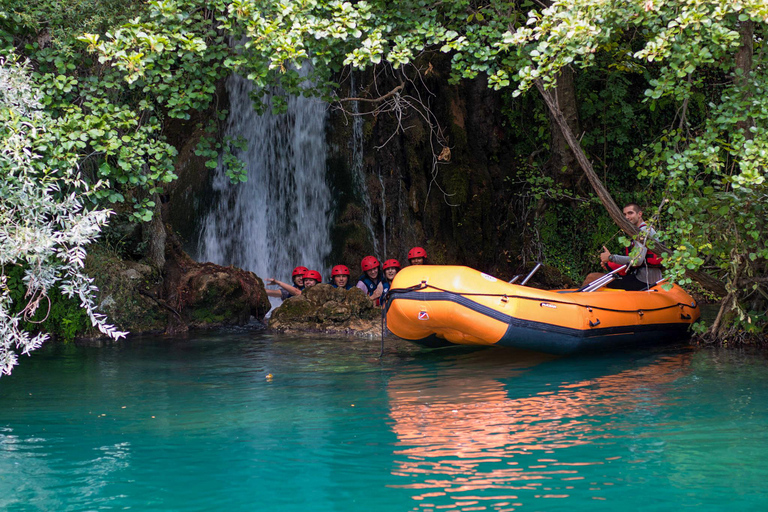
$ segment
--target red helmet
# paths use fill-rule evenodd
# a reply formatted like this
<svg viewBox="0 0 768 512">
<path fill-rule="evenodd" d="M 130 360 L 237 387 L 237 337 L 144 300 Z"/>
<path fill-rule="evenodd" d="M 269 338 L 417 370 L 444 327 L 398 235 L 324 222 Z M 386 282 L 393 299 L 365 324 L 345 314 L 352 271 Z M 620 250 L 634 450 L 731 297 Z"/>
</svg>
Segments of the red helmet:
<svg viewBox="0 0 768 512">
<path fill-rule="evenodd" d="M 308 268 L 303 266 L 298 266 L 293 269 L 292 273 L 292 277 L 299 275 L 303 276 L 308 270 Z"/>
<path fill-rule="evenodd" d="M 421 247 L 413 247 L 408 253 L 407 257 L 409 260 L 415 258 L 427 258 L 427 254 L 425 249 Z"/>
<path fill-rule="evenodd" d="M 304 274 L 304 279 L 313 279 L 317 281 L 318 283 L 322 282 L 322 278 L 320 273 L 318 271 L 314 270 L 307 270 Z"/>
<path fill-rule="evenodd" d="M 375 256 L 367 256 L 362 259 L 361 264 L 362 269 L 364 272 L 369 270 L 380 266 L 380 263 Z"/>
<path fill-rule="evenodd" d="M 349 276 L 350 275 L 350 271 L 348 267 L 344 265 L 337 265 L 332 268 L 331 276 L 335 276 L 340 275 L 345 275 Z"/>
<path fill-rule="evenodd" d="M 385 270 L 389 268 L 395 268 L 402 269 L 401 265 L 398 260 L 394 259 L 390 259 L 385 261 L 382 268 Z"/>
</svg>

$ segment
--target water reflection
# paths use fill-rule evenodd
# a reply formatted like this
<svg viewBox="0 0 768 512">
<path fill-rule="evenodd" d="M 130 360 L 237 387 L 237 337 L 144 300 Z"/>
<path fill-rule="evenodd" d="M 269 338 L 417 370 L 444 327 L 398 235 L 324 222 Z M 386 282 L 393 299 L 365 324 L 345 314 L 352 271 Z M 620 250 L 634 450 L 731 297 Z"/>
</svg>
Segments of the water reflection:
<svg viewBox="0 0 768 512">
<path fill-rule="evenodd" d="M 562 498 L 585 492 L 594 500 L 606 499 L 613 491 L 611 487 L 622 482 L 606 480 L 594 481 L 595 467 L 623 459 L 623 463 L 641 462 L 649 450 L 640 441 L 616 447 L 616 438 L 632 438 L 637 425 L 661 422 L 668 399 L 666 386 L 689 372 L 690 354 L 656 357 L 646 364 L 635 365 L 609 373 L 610 369 L 589 366 L 590 361 L 568 360 L 547 361 L 523 360 L 514 365 L 498 364 L 486 372 L 478 365 L 439 367 L 431 373 L 424 369 L 392 378 L 388 390 L 393 430 L 397 437 L 393 475 L 403 478 L 394 486 L 413 490 L 417 511 L 433 508 L 463 510 L 510 510 L 520 506 L 521 498 Z"/>
</svg>

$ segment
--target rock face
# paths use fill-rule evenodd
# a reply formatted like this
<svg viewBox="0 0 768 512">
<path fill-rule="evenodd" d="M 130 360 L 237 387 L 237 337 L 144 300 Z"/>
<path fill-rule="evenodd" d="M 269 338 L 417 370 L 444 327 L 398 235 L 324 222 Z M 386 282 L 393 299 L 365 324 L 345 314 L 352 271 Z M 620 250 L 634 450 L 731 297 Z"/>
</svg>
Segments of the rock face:
<svg viewBox="0 0 768 512">
<path fill-rule="evenodd" d="M 319 284 L 304 291 L 301 295 L 289 298 L 273 312 L 268 324 L 269 328 L 279 332 L 322 332 L 332 334 L 359 334 L 370 335 L 379 334 L 381 330 L 381 309 L 375 306 L 365 293 L 355 287 L 349 290 L 333 287 L 328 284 Z"/>
<path fill-rule="evenodd" d="M 225 325 L 245 325 L 252 317 L 259 321 L 263 320 L 270 307 L 262 279 L 251 272 L 233 267 L 225 267 L 211 263 L 199 263 L 195 261 L 184 252 L 178 239 L 170 236 L 166 248 L 166 263 L 163 270 L 163 286 L 157 301 L 172 312 L 167 331 L 172 332 L 184 331 L 190 328 L 219 327 Z"/>
<path fill-rule="evenodd" d="M 159 272 L 150 266 L 122 259 L 115 253 L 97 245 L 90 248 L 86 262 L 85 271 L 94 278 L 94 283 L 98 289 L 96 296 L 98 311 L 107 315 L 109 323 L 116 325 L 119 329 L 133 333 L 142 333 L 163 332 L 168 322 L 168 311 L 160 307 L 146 292 L 158 286 L 161 281 Z M 79 334 L 89 338 L 101 336 L 98 331 Z"/>
<path fill-rule="evenodd" d="M 169 235 L 166 243 L 165 264 L 161 272 L 149 265 L 123 260 L 118 255 L 105 250 L 95 250 L 90 253 L 85 268 L 93 278 L 99 290 L 97 297 L 100 312 L 105 313 L 112 324 L 132 334 L 147 333 L 176 333 L 195 329 L 247 324 L 253 319 L 262 322 L 270 307 L 262 280 L 253 273 L 238 268 L 195 262 L 184 252 L 175 236 Z M 99 336 L 95 331 L 91 336 Z"/>
</svg>

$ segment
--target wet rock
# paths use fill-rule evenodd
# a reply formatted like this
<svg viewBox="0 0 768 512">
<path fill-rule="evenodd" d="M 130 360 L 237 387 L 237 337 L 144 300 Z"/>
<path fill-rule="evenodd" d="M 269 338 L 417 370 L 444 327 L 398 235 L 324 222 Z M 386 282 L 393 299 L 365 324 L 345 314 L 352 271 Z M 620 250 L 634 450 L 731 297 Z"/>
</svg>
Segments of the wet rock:
<svg viewBox="0 0 768 512">
<path fill-rule="evenodd" d="M 95 280 L 98 290 L 96 297 L 100 312 L 106 314 L 110 323 L 131 334 L 150 333 L 176 333 L 194 329 L 248 324 L 262 322 L 270 307 L 262 280 L 253 273 L 236 268 L 195 262 L 183 251 L 177 237 L 170 235 L 166 243 L 166 262 L 161 272 L 144 263 L 125 260 L 114 252 L 94 245 L 86 261 L 86 270 Z M 98 331 L 84 333 L 84 339 L 102 336 Z"/>
<path fill-rule="evenodd" d="M 122 273 L 125 278 L 130 279 L 141 279 L 142 275 L 137 270 L 133 269 L 128 269 Z"/>
<path fill-rule="evenodd" d="M 244 325 L 250 320 L 251 316 L 263 318 L 265 307 L 268 311 L 268 306 L 260 304 L 260 295 L 265 298 L 262 281 L 255 274 L 231 267 L 221 267 L 207 262 L 188 272 L 180 281 L 181 293 L 177 296 L 182 300 L 178 308 L 181 315 L 189 319 L 187 323 L 189 327 L 205 327 L 225 325 Z"/>
<path fill-rule="evenodd" d="M 301 295 L 289 298 L 279 307 L 274 310 L 268 324 L 269 328 L 276 331 L 293 333 L 302 332 L 320 332 L 330 334 L 354 334 L 371 335 L 380 333 L 381 309 L 375 306 L 365 293 L 357 288 L 346 290 L 326 284 L 319 284 L 304 291 Z"/>
<path fill-rule="evenodd" d="M 261 322 L 271 307 L 261 278 L 250 272 L 234 267 L 225 267 L 211 263 L 199 263 L 191 259 L 181 247 L 180 241 L 174 236 L 169 236 L 166 248 L 166 263 L 163 270 L 164 279 L 162 289 L 158 291 L 158 302 L 172 312 L 166 332 L 175 332 L 184 331 L 190 328 L 208 328 L 229 325 L 245 325 L 253 319 Z"/>
<path fill-rule="evenodd" d="M 85 270 L 88 275 L 94 278 L 94 283 L 98 290 L 95 297 L 99 312 L 106 315 L 109 323 L 116 325 L 120 330 L 132 333 L 162 333 L 168 323 L 168 311 L 158 306 L 157 302 L 147 295 L 148 291 L 159 285 L 161 278 L 158 272 L 145 265 L 138 266 L 120 258 L 117 253 L 94 244 L 90 249 L 87 256 Z M 102 337 L 100 331 L 92 330 L 85 333 L 79 333 L 77 337 L 87 339 Z M 141 271 L 148 270 L 147 274 Z"/>
</svg>

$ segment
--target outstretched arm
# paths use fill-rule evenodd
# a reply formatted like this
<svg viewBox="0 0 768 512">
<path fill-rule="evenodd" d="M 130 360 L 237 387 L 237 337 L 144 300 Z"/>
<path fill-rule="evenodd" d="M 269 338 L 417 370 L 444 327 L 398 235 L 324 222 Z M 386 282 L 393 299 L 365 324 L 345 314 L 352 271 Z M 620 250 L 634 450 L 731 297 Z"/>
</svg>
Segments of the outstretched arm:
<svg viewBox="0 0 768 512">
<path fill-rule="evenodd" d="M 279 286 L 287 291 L 292 295 L 300 295 L 301 291 L 297 288 L 286 283 L 277 280 L 273 278 L 268 278 L 266 284 L 271 285 L 275 285 Z M 267 290 L 267 294 L 270 296 L 281 296 L 277 290 Z M 277 292 L 277 295 L 271 295 L 269 292 L 272 291 Z"/>
</svg>

